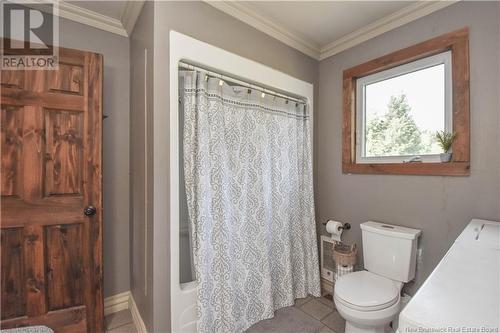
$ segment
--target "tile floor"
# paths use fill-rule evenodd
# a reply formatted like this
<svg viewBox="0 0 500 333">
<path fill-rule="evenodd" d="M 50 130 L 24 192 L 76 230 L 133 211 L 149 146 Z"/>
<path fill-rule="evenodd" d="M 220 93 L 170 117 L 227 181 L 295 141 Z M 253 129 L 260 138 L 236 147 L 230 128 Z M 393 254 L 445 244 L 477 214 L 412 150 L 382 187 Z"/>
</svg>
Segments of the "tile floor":
<svg viewBox="0 0 500 333">
<path fill-rule="evenodd" d="M 132 316 L 130 310 L 124 310 L 111 314 L 105 317 L 106 332 L 113 333 L 137 333 L 137 330 L 133 322 Z"/>
<path fill-rule="evenodd" d="M 344 333 L 345 325 L 345 321 L 336 310 L 330 294 L 326 296 L 317 298 L 309 296 L 303 299 L 297 299 L 294 306 L 284 308 L 280 309 L 275 312 L 275 317 L 270 319 L 258 322 L 245 332 L 248 333 Z"/>
<path fill-rule="evenodd" d="M 311 296 L 301 299 L 297 299 L 294 306 L 284 308 L 280 309 L 275 312 L 275 317 L 270 319 L 258 322 L 245 332 L 248 333 L 344 333 L 345 323 L 344 319 L 340 316 L 336 310 L 330 295 L 317 298 Z M 105 321 L 107 333 L 137 333 L 129 310 L 125 310 L 106 316 Z"/>
</svg>

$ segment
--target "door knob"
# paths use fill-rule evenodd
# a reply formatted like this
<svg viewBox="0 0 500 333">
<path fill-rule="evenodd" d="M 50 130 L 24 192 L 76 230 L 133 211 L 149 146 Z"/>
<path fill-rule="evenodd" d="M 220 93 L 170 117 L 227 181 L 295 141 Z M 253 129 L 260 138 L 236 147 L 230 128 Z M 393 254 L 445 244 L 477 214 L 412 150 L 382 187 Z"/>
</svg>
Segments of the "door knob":
<svg viewBox="0 0 500 333">
<path fill-rule="evenodd" d="M 84 208 L 84 214 L 87 216 L 92 216 L 96 214 L 96 208 L 94 206 L 90 205 Z"/>
</svg>

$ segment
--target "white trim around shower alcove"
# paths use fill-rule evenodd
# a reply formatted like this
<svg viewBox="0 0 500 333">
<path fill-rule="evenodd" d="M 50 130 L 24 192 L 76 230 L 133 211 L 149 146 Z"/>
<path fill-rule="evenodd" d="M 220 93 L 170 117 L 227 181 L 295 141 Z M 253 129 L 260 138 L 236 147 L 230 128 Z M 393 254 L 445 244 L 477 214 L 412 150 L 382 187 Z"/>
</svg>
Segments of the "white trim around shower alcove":
<svg viewBox="0 0 500 333">
<path fill-rule="evenodd" d="M 154 179 L 164 179 L 166 170 L 170 170 L 169 180 L 170 188 L 163 188 L 159 187 L 154 190 L 154 211 L 153 218 L 162 220 L 154 222 L 169 223 L 170 227 L 170 280 L 171 332 L 196 332 L 196 288 L 195 281 L 181 285 L 179 279 L 179 144 L 179 128 L 178 79 L 178 65 L 181 61 L 211 69 L 215 72 L 233 77 L 293 96 L 306 100 L 310 114 L 311 137 L 313 125 L 313 84 L 298 79 L 264 65 L 174 31 L 170 31 L 169 47 L 170 51 L 169 74 L 170 92 L 170 126 L 166 123 L 165 110 L 154 109 L 154 149 L 155 153 L 154 174 Z M 165 144 L 168 140 L 165 129 L 170 128 L 170 140 L 169 155 L 164 154 Z M 170 196 L 170 219 L 161 213 L 165 211 L 165 200 Z M 154 181 L 155 187 L 158 183 Z"/>
</svg>

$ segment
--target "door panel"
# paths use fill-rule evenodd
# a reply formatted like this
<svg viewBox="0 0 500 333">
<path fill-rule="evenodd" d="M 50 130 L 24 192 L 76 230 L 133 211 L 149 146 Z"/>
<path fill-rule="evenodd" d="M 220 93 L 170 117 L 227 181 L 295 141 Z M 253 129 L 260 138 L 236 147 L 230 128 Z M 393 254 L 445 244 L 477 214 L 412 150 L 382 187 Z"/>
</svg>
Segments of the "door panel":
<svg viewBox="0 0 500 333">
<path fill-rule="evenodd" d="M 50 110 L 45 110 L 45 141 L 46 145 L 45 154 L 45 192 L 46 196 L 67 194 L 82 195 L 83 150 L 83 118 L 81 112 L 77 112 Z"/>
<path fill-rule="evenodd" d="M 41 187 L 42 183 L 42 151 L 44 148 L 43 136 L 42 135 L 43 127 L 41 115 L 41 106 L 27 105 L 23 109 L 23 124 L 22 145 L 23 145 L 21 161 L 22 175 L 23 182 L 22 201 L 27 202 L 35 202 L 40 200 L 42 195 Z"/>
<path fill-rule="evenodd" d="M 22 248 L 23 238 L 22 228 L 1 229 L 1 252 L 2 250 L 1 263 L 2 270 L 1 285 L 2 296 L 1 301 L 2 313 L 1 320 L 6 319 L 13 318 L 25 315 L 26 311 L 25 300 L 26 298 L 24 285 L 23 283 L 24 279 L 23 246 Z"/>
<path fill-rule="evenodd" d="M 47 312 L 46 301 L 45 256 L 43 242 L 43 226 L 31 226 L 24 227 L 24 240 L 25 264 L 25 275 L 27 298 L 27 309 L 26 314 L 28 318 L 41 316 Z M 5 325 L 2 321 L 2 327 Z"/>
<path fill-rule="evenodd" d="M 1 78 L 1 242 L 1 329 L 31 325 L 46 325 L 58 332 L 103 332 L 102 265 L 102 155 L 102 57 L 96 54 L 59 48 L 61 65 L 57 71 L 1 71 Z M 90 204 L 98 209 L 95 215 L 86 217 L 82 211 Z"/>
<path fill-rule="evenodd" d="M 23 89 L 24 85 L 24 72 L 22 71 L 2 71 L 1 82 L 2 87 L 6 87 L 4 88 L 10 87 L 12 88 Z"/>
<path fill-rule="evenodd" d="M 46 228 L 46 238 L 45 243 L 47 256 L 48 280 L 48 304 L 49 310 L 56 310 L 83 304 L 83 258 L 82 227 L 81 223 L 71 225 L 61 225 L 51 226 Z"/>
<path fill-rule="evenodd" d="M 4 105 L 2 105 L 1 116 L 1 124 L 2 128 L 1 135 L 1 140 L 2 156 L 6 156 L 1 161 L 1 193 L 2 197 L 19 197 L 22 185 L 21 180 L 22 136 L 23 110 L 19 107 Z"/>
<path fill-rule="evenodd" d="M 80 95 L 82 95 L 83 91 L 83 82 L 82 80 L 84 76 L 83 73 L 84 70 L 82 66 L 75 65 L 64 63 L 59 63 L 59 71 L 51 71 L 48 76 L 47 86 L 49 91 L 65 93 Z"/>
</svg>

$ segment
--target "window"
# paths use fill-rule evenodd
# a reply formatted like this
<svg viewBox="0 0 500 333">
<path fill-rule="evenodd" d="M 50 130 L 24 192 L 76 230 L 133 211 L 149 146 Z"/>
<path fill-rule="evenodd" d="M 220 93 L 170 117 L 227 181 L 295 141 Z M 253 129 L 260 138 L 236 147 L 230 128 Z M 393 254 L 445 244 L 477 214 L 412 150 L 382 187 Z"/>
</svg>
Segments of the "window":
<svg viewBox="0 0 500 333">
<path fill-rule="evenodd" d="M 439 162 L 440 149 L 434 135 L 438 131 L 452 132 L 451 63 L 451 51 L 442 53 L 399 66 L 357 79 L 356 94 L 357 98 L 356 105 L 356 135 L 358 139 L 356 143 L 356 163 L 400 163 L 408 161 L 418 156 L 425 162 Z"/>
<path fill-rule="evenodd" d="M 468 28 L 464 28 L 403 49 L 345 70 L 343 76 L 343 134 L 342 169 L 344 173 L 439 175 L 464 176 L 470 174 L 469 86 Z M 456 132 L 456 138 L 452 146 L 452 162 L 441 162 L 439 156 L 442 152 L 435 138 L 436 131 Z"/>
</svg>

